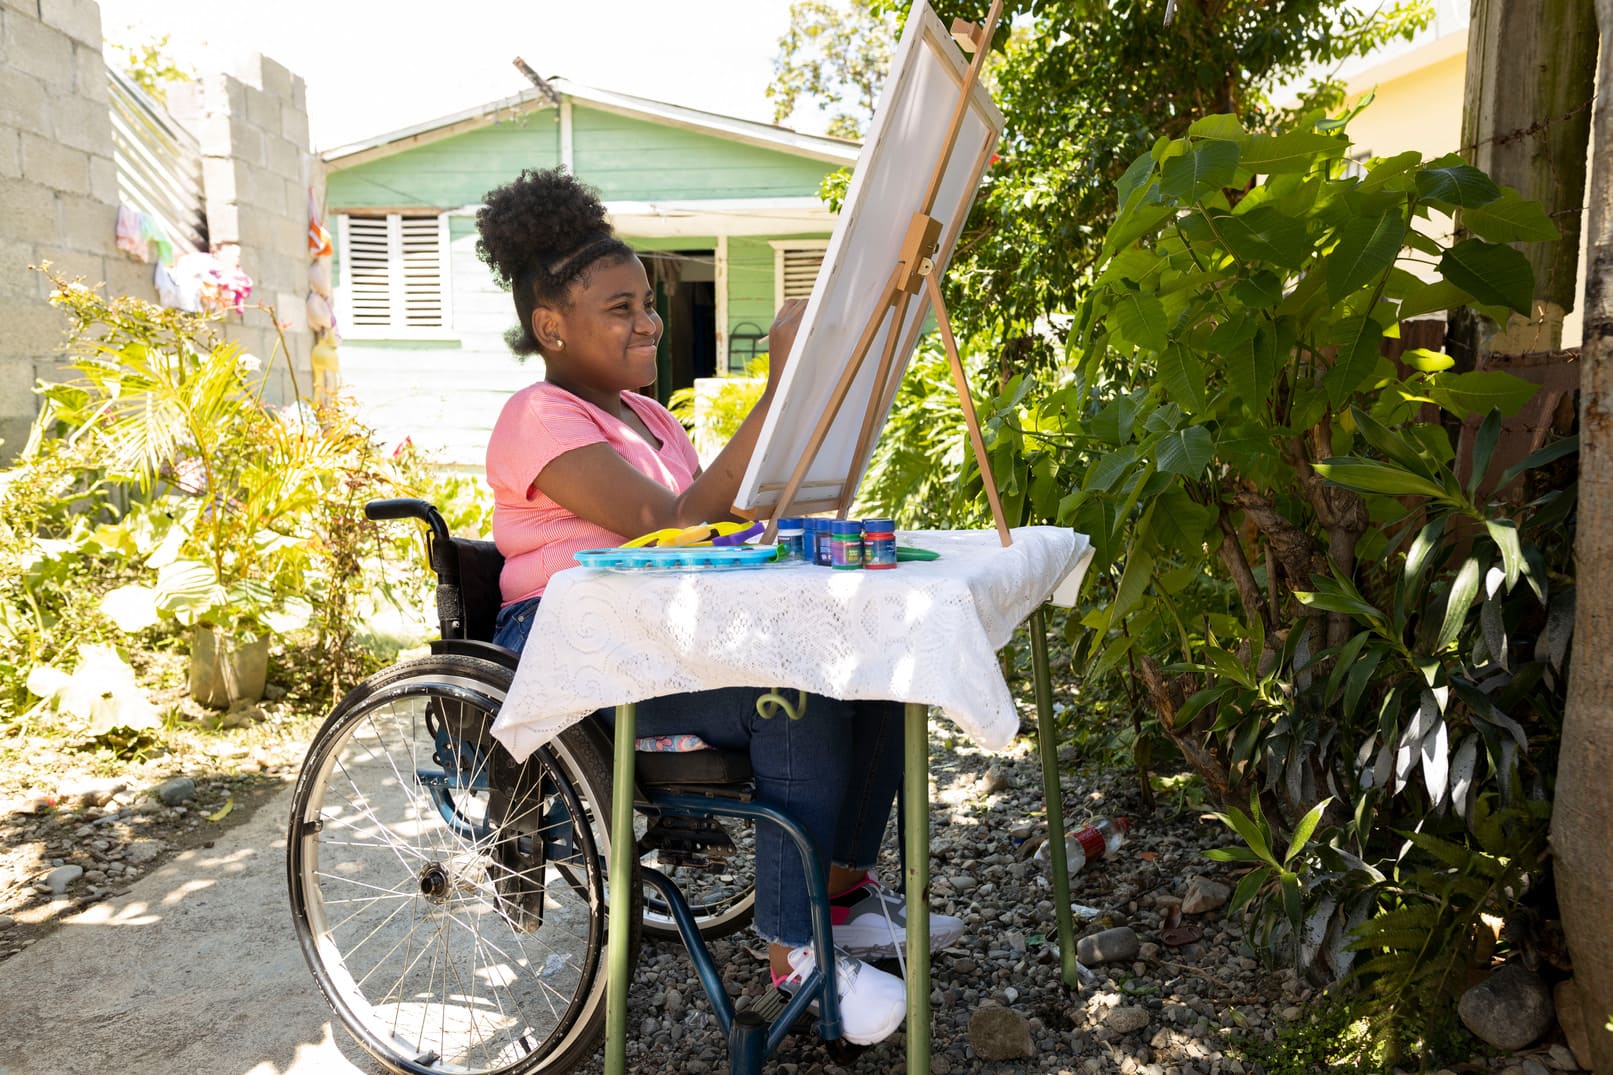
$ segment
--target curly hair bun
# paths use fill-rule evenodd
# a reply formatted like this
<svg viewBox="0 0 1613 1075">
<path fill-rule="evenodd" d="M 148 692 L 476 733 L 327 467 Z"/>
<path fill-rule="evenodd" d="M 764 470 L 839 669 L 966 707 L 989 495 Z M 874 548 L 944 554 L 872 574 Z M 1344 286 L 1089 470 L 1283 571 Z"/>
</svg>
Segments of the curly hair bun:
<svg viewBox="0 0 1613 1075">
<path fill-rule="evenodd" d="M 492 270 L 502 286 L 511 287 L 525 271 L 537 264 L 552 273 L 556 264 L 592 242 L 612 235 L 604 207 L 597 193 L 570 174 L 559 169 L 525 170 L 513 181 L 488 192 L 476 219 L 480 236 L 476 253 Z"/>
</svg>

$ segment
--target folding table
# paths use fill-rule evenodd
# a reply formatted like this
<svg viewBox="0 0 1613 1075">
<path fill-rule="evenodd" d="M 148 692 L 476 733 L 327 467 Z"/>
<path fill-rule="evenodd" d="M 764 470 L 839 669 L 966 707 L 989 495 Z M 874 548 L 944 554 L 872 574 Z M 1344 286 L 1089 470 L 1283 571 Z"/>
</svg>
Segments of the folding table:
<svg viewBox="0 0 1613 1075">
<path fill-rule="evenodd" d="M 929 850 L 928 711 L 933 704 L 982 748 L 1003 749 L 1019 731 L 1019 717 L 995 655 L 1028 616 L 1062 975 L 1067 987 L 1078 988 L 1048 663 L 1044 601 L 1071 606 L 1092 555 L 1086 536 L 1055 527 L 1015 528 L 1006 547 L 994 531 L 902 531 L 897 542 L 939 552 L 934 562 L 904 562 L 894 571 L 841 571 L 798 563 L 732 571 L 618 572 L 578 568 L 557 573 L 545 594 L 494 732 L 518 759 L 594 710 L 616 706 L 614 787 L 633 787 L 636 703 L 650 697 L 728 686 L 785 687 L 836 697 L 899 700 L 905 704 L 905 888 L 908 911 L 907 1071 L 927 1075 L 930 1055 Z M 608 939 L 606 1072 L 625 1073 L 628 933 L 612 929 Z M 612 876 L 631 876 L 636 851 L 632 839 L 616 839 L 610 848 Z M 612 832 L 632 833 L 632 795 L 616 795 Z M 611 887 L 611 918 L 625 920 L 632 899 L 627 885 Z"/>
</svg>

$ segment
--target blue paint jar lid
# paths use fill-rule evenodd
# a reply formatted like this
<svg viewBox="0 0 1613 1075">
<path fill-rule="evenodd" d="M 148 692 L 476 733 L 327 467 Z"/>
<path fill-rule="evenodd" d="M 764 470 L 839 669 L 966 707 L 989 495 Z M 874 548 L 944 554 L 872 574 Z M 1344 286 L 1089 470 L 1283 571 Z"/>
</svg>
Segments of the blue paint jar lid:
<svg viewBox="0 0 1613 1075">
<path fill-rule="evenodd" d="M 894 520 L 884 519 L 865 519 L 862 523 L 863 530 L 867 533 L 893 534 L 895 530 Z"/>
<path fill-rule="evenodd" d="M 779 519 L 777 528 L 780 533 L 801 533 L 805 528 L 806 519 L 799 517 L 787 517 Z"/>
<path fill-rule="evenodd" d="M 855 520 L 836 520 L 833 524 L 833 533 L 838 536 L 853 536 L 862 533 L 862 522 Z"/>
</svg>

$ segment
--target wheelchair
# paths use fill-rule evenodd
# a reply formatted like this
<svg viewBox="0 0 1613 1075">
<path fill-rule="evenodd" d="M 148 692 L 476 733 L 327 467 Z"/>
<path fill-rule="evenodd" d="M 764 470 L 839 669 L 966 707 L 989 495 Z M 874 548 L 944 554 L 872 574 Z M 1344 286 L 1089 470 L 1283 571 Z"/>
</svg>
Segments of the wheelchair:
<svg viewBox="0 0 1613 1075">
<path fill-rule="evenodd" d="M 318 986 L 340 1021 L 364 1049 L 392 1071 L 414 1075 L 522 1075 L 569 1070 L 594 1055 L 604 1030 L 609 909 L 613 776 L 611 732 L 593 718 L 578 722 L 518 764 L 489 732 L 515 674 L 517 654 L 491 644 L 502 561 L 491 542 L 453 538 L 438 510 L 423 500 L 370 501 L 364 511 L 371 520 L 415 519 L 426 524 L 441 635 L 427 655 L 382 671 L 348 692 L 327 718 L 310 746 L 295 787 L 287 850 L 288 886 L 297 938 Z M 755 1071 L 816 1000 L 819 1035 L 833 1045 L 841 1037 L 834 978 L 816 971 L 781 1011 L 735 1011 L 704 941 L 745 927 L 755 903 L 749 856 L 734 853 L 758 820 L 781 825 L 806 862 L 820 968 L 831 966 L 826 886 L 807 835 L 793 820 L 755 799 L 748 756 L 740 751 L 703 750 L 685 753 L 636 753 L 633 795 L 639 876 L 622 880 L 630 886 L 629 975 L 642 936 L 683 940 L 729 1043 L 733 1071 Z"/>
</svg>

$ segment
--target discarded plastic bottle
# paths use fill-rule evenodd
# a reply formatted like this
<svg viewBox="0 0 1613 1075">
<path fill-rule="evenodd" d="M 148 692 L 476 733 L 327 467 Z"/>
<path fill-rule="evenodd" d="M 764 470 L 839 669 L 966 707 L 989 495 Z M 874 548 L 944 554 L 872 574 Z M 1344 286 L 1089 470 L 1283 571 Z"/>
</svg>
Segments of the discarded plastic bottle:
<svg viewBox="0 0 1613 1075">
<path fill-rule="evenodd" d="M 1068 873 L 1072 876 L 1079 872 L 1089 861 L 1112 855 L 1122 846 L 1129 831 L 1129 820 L 1123 817 L 1111 819 L 1105 818 L 1067 833 L 1065 843 Z M 1050 842 L 1046 841 L 1036 850 L 1034 858 L 1045 863 L 1051 860 Z"/>
</svg>

